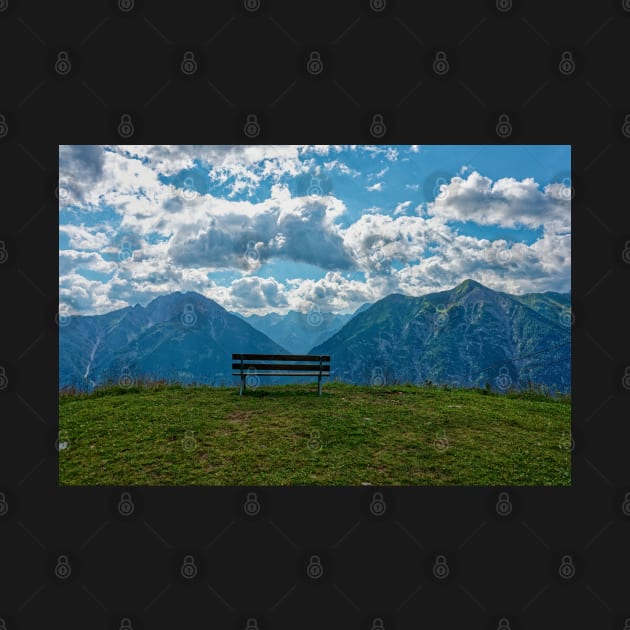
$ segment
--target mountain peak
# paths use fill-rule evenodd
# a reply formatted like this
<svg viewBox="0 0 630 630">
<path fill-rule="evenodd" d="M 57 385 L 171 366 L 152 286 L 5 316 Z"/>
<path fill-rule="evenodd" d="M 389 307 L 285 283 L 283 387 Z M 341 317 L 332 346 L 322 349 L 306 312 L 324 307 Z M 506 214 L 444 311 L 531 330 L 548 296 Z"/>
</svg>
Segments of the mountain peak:
<svg viewBox="0 0 630 630">
<path fill-rule="evenodd" d="M 452 290 L 459 292 L 475 289 L 473 288 L 488 288 L 476 281 L 469 278 L 463 281 Z"/>
</svg>

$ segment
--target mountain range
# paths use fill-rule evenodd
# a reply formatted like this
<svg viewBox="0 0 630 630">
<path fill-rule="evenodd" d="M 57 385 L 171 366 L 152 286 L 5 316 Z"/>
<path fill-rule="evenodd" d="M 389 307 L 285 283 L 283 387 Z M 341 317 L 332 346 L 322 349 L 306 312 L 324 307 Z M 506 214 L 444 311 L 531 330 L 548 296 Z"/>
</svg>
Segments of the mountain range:
<svg viewBox="0 0 630 630">
<path fill-rule="evenodd" d="M 352 314 L 339 314 L 314 310 L 307 313 L 303 313 L 296 311 L 290 311 L 286 314 L 272 313 L 262 316 L 257 315 L 243 316 L 237 313 L 233 313 L 245 321 L 294 354 L 302 354 L 307 353 L 309 349 L 324 342 L 340 329 L 357 314 L 368 308 L 371 304 L 365 303 Z"/>
<path fill-rule="evenodd" d="M 458 386 L 484 386 L 488 382 L 493 389 L 521 388 L 531 384 L 544 385 L 555 391 L 570 392 L 571 332 L 570 293 L 546 293 L 517 296 L 492 290 L 472 280 L 466 280 L 453 289 L 416 297 L 394 294 L 389 295 L 355 317 L 329 339 L 311 350 L 311 354 L 330 354 L 334 373 L 344 381 L 359 383 L 425 382 L 446 383 Z"/>
<path fill-rule="evenodd" d="M 59 387 L 92 387 L 108 381 L 142 377 L 167 378 L 185 383 L 225 384 L 235 382 L 231 374 L 232 352 L 282 354 L 302 353 L 331 355 L 331 376 L 347 382 L 381 384 L 400 382 L 422 383 L 426 381 L 464 386 L 523 387 L 529 383 L 542 384 L 556 391 L 570 392 L 570 293 L 535 293 L 518 296 L 495 291 L 469 279 L 452 289 L 416 297 L 392 294 L 373 304 L 365 304 L 352 314 L 287 312 L 245 317 L 228 311 L 215 302 L 191 291 L 158 297 L 145 306 L 138 305 L 95 316 L 72 316 L 59 332 Z M 263 383 L 281 382 L 267 377 Z"/>
<path fill-rule="evenodd" d="M 230 313 L 215 302 L 194 292 L 176 293 L 156 298 L 144 307 L 138 305 L 95 316 L 72 316 L 66 326 L 60 328 L 59 345 L 59 388 L 93 386 L 122 379 L 135 379 L 139 377 L 166 378 L 186 383 L 196 382 L 218 384 L 231 382 L 231 352 L 287 354 L 287 350 L 241 319 Z"/>
</svg>

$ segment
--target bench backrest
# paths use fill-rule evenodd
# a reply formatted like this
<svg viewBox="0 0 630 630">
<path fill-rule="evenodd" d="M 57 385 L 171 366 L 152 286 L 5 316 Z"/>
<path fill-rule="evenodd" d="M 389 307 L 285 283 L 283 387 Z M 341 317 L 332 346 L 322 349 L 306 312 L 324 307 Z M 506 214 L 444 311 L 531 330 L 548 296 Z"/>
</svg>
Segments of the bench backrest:
<svg viewBox="0 0 630 630">
<path fill-rule="evenodd" d="M 263 354 L 244 354 L 236 353 L 231 355 L 233 361 L 232 370 L 281 371 L 297 372 L 296 376 L 301 372 L 320 372 L 329 374 L 330 370 L 330 355 L 285 355 Z"/>
</svg>

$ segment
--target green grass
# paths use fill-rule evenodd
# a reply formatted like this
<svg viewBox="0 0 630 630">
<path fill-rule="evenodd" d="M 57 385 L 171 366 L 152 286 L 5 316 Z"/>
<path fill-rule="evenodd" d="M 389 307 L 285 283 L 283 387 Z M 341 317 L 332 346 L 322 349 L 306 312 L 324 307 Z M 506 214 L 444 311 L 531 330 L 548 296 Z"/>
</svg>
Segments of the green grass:
<svg viewBox="0 0 630 630">
<path fill-rule="evenodd" d="M 486 391 L 402 385 L 379 387 L 356 386 L 327 382 L 318 398 L 315 385 L 267 386 L 263 385 L 239 398 L 237 388 L 187 387 L 167 384 L 133 387 L 105 387 L 90 394 L 64 393 L 59 396 L 60 440 L 68 443 L 60 452 L 60 485 L 466 485 L 570 485 L 570 400 L 533 393 L 492 394 Z"/>
</svg>

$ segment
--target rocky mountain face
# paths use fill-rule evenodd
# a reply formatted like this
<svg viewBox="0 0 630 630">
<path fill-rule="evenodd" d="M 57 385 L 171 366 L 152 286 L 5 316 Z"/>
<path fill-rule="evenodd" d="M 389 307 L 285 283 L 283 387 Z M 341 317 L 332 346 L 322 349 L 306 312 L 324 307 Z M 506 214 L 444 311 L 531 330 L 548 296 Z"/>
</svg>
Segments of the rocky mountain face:
<svg viewBox="0 0 630 630">
<path fill-rule="evenodd" d="M 111 381 L 127 382 L 141 377 L 166 378 L 184 383 L 226 384 L 231 382 L 231 354 L 236 352 L 287 354 L 287 350 L 241 319 L 230 313 L 213 301 L 193 292 L 177 293 L 157 298 L 144 307 L 136 305 L 98 316 L 73 316 L 67 325 L 60 329 L 59 342 L 59 387 L 92 387 Z"/>
<path fill-rule="evenodd" d="M 571 328 L 570 294 L 548 293 L 517 296 L 492 290 L 472 280 L 467 280 L 451 290 L 415 297 L 391 294 L 355 317 L 327 341 L 312 348 L 310 354 L 331 354 L 332 375 L 352 383 L 422 383 L 427 381 L 458 386 L 485 386 L 488 382 L 493 389 L 523 388 L 530 384 L 543 385 L 554 391 L 569 392 L 571 385 Z"/>
</svg>

